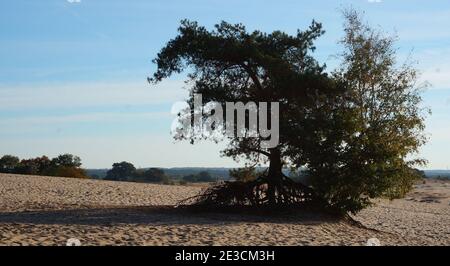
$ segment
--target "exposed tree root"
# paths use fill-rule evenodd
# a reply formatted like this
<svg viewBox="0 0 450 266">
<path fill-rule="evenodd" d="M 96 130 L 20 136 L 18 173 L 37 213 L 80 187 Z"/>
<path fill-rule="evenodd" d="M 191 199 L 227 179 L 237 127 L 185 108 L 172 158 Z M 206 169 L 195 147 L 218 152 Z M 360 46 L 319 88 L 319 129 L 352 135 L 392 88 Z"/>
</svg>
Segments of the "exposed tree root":
<svg viewBox="0 0 450 266">
<path fill-rule="evenodd" d="M 253 181 L 245 182 L 234 181 L 234 182 L 225 181 L 208 188 L 198 195 L 181 201 L 178 205 L 191 205 L 204 208 L 212 208 L 214 209 L 228 207 L 267 207 L 275 209 L 286 207 L 300 207 L 311 206 L 324 207 L 323 201 L 316 197 L 312 189 L 283 175 L 276 184 L 270 184 L 273 186 L 275 195 L 275 202 L 269 200 L 268 190 L 269 186 L 269 180 L 266 176 L 262 176 Z"/>
<path fill-rule="evenodd" d="M 275 187 L 276 199 L 275 206 L 269 202 L 268 191 L 269 182 L 267 176 L 261 176 L 255 180 L 246 182 L 234 181 L 225 181 L 209 187 L 197 195 L 183 200 L 178 203 L 177 207 L 182 207 L 197 211 L 215 211 L 239 213 L 266 214 L 282 214 L 286 211 L 297 210 L 302 210 L 313 213 L 317 212 L 326 215 L 341 219 L 353 226 L 371 231 L 387 233 L 366 226 L 361 223 L 348 214 L 333 208 L 325 201 L 315 194 L 313 189 L 289 178 L 283 175 L 280 181 Z"/>
</svg>

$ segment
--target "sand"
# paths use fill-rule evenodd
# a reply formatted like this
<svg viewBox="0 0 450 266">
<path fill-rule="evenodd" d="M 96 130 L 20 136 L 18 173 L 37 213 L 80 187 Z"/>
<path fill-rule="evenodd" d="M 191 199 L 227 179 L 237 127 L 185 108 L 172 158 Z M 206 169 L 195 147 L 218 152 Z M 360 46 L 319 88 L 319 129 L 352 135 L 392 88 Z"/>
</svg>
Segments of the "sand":
<svg viewBox="0 0 450 266">
<path fill-rule="evenodd" d="M 368 228 L 363 228 L 325 216 L 303 213 L 299 213 L 277 217 L 268 217 L 260 215 L 242 215 L 226 213 L 192 213 L 172 207 L 180 200 L 197 194 L 203 188 L 196 186 L 181 186 L 146 184 L 52 177 L 0 174 L 0 245 L 66 245 L 68 239 L 76 238 L 84 245 L 366 245 L 368 239 L 377 237 L 382 245 L 450 245 L 450 182 L 429 180 L 424 184 L 419 184 L 406 198 L 392 201 L 378 199 L 374 205 L 353 217 Z"/>
</svg>

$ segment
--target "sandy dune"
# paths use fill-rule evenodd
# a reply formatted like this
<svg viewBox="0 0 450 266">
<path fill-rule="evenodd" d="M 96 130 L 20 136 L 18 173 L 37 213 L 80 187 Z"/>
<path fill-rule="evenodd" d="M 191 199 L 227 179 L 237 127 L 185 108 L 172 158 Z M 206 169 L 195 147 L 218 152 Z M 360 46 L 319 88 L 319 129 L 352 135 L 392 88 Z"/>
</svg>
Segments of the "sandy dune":
<svg viewBox="0 0 450 266">
<path fill-rule="evenodd" d="M 53 177 L 27 176 L 0 174 L 0 245 L 65 245 L 68 238 L 78 238 L 83 245 L 365 245 L 369 238 L 378 238 L 382 245 L 450 245 L 450 182 L 430 181 L 420 185 L 404 199 L 392 201 L 380 200 L 372 207 L 354 217 L 373 230 L 361 228 L 327 217 L 308 214 L 294 214 L 277 218 L 252 215 L 189 213 L 185 211 L 163 206 L 173 206 L 181 199 L 197 194 L 201 188 L 193 186 L 173 186 L 73 179 Z"/>
</svg>

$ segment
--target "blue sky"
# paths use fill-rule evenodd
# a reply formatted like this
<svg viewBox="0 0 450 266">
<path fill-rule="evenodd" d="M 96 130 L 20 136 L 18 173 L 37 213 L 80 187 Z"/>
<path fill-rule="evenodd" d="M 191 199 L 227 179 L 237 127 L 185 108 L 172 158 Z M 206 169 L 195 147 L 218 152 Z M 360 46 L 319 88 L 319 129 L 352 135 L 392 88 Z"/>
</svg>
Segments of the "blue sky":
<svg viewBox="0 0 450 266">
<path fill-rule="evenodd" d="M 424 1 L 408 0 L 296 1 L 238 1 L 194 0 L 190 1 L 90 0 L 1 0 L 0 5 L 0 154 L 13 154 L 23 157 L 46 155 L 54 156 L 66 152 L 76 154 L 82 158 L 85 167 L 110 167 L 113 162 L 127 160 L 138 166 L 237 166 L 231 159 L 219 157 L 219 151 L 224 146 L 206 142 L 195 145 L 174 142 L 169 133 L 173 117 L 170 113 L 171 105 L 186 96 L 181 74 L 156 86 L 148 85 L 146 78 L 155 68 L 151 61 L 162 46 L 175 35 L 180 19 L 188 18 L 208 27 L 222 20 L 234 23 L 243 22 L 249 30 L 258 29 L 264 31 L 281 30 L 291 33 L 307 27 L 313 18 L 322 23 L 327 33 L 317 42 L 317 58 L 328 65 L 330 70 L 336 65 L 332 57 L 339 49 L 337 42 L 342 35 L 342 18 L 338 10 L 351 5 L 365 13 L 366 18 L 371 24 L 398 35 L 399 58 L 404 59 L 411 51 L 422 73 L 421 81 L 428 81 L 433 85 L 424 95 L 425 105 L 431 107 L 433 114 L 427 120 L 427 132 L 431 139 L 419 155 L 429 160 L 428 168 L 449 168 L 450 132 L 450 65 L 450 2 L 446 0 Z"/>
</svg>

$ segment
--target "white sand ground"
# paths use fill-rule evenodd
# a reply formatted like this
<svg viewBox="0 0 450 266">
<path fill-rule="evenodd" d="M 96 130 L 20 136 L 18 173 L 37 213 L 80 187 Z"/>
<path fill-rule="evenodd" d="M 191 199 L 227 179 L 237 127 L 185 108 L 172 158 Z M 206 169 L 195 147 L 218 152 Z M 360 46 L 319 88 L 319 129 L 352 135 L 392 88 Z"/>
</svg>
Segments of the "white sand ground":
<svg viewBox="0 0 450 266">
<path fill-rule="evenodd" d="M 168 207 L 161 209 L 160 206 L 174 205 L 180 200 L 198 193 L 201 188 L 197 186 L 174 186 L 49 177 L 0 174 L 0 245 L 65 245 L 68 238 L 78 238 L 83 245 L 365 245 L 369 238 L 378 238 L 382 245 L 450 245 L 450 182 L 428 180 L 425 184 L 418 184 L 415 190 L 404 199 L 391 201 L 378 200 L 375 205 L 357 214 L 354 218 L 373 230 L 357 227 L 342 221 L 338 221 L 325 217 L 308 214 L 298 214 L 281 217 L 267 217 L 254 215 L 190 213 Z"/>
</svg>

